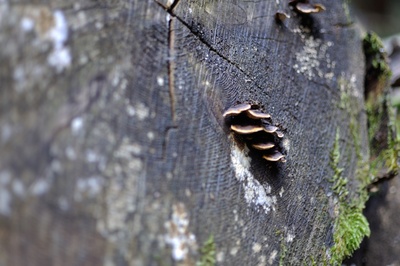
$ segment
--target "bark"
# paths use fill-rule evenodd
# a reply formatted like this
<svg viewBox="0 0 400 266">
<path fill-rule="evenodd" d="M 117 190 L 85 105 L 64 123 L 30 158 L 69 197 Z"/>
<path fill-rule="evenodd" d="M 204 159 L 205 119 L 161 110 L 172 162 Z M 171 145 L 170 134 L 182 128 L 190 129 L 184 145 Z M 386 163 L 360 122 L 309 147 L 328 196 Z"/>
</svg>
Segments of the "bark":
<svg viewBox="0 0 400 266">
<path fill-rule="evenodd" d="M 0 164 L 0 265 L 164 265 L 206 263 L 225 265 L 298 265 L 330 262 L 340 199 L 332 184 L 336 169 L 342 168 L 341 176 L 347 178 L 348 202 L 357 197 L 363 182 L 356 176 L 361 163 L 369 160 L 366 114 L 364 108 L 364 57 L 361 37 L 343 1 L 321 1 L 327 11 L 318 14 L 300 15 L 291 10 L 286 1 L 142 1 L 69 1 L 3 1 L 0 5 L 0 107 L 1 142 Z M 239 102 L 259 104 L 285 133 L 283 142 L 287 163 L 268 163 L 253 152 L 248 152 L 241 141 L 233 137 L 222 116 L 223 110 Z M 275 21 L 276 11 L 284 11 L 292 17 L 282 22 Z M 332 153 L 336 143 L 341 158 L 332 167 Z"/>
</svg>

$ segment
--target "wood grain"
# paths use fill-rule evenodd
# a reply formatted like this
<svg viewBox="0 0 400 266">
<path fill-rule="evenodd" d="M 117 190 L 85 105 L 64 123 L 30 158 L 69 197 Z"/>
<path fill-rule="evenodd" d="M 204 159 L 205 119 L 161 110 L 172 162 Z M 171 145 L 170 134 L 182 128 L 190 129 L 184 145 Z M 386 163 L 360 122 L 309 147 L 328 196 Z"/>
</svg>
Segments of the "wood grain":
<svg viewBox="0 0 400 266">
<path fill-rule="evenodd" d="M 7 2 L 0 7 L 0 100 L 1 147 L 0 152 L 0 265 L 194 265 L 201 257 L 199 249 L 211 235 L 215 238 L 217 265 L 290 265 L 311 264 L 311 257 L 318 263 L 324 261 L 333 243 L 334 200 L 329 179 L 334 175 L 330 165 L 330 153 L 334 144 L 336 131 L 340 129 L 340 149 L 344 159 L 339 163 L 349 181 L 348 187 L 352 197 L 359 185 L 355 177 L 357 157 L 355 145 L 350 130 L 351 116 L 356 120 L 362 154 L 368 155 L 366 120 L 363 95 L 364 60 L 360 35 L 340 1 L 321 1 L 327 11 L 303 17 L 296 15 L 284 1 L 176 1 L 172 4 L 167 1 L 42 1 L 38 3 Z M 250 153 L 231 135 L 222 115 L 228 107 L 238 103 L 256 103 L 273 117 L 273 122 L 284 128 L 287 157 L 286 164 L 268 163 Z M 281 24 L 274 20 L 276 11 L 284 11 L 292 16 Z M 351 110 L 340 107 L 343 92 L 350 98 Z"/>
</svg>

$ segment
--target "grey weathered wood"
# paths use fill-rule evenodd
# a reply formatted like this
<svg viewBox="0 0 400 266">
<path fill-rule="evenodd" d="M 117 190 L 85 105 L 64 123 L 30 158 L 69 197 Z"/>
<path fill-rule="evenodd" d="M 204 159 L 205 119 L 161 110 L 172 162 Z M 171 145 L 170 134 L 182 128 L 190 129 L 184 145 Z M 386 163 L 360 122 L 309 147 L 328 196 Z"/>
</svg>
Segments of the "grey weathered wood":
<svg viewBox="0 0 400 266">
<path fill-rule="evenodd" d="M 348 14 L 346 5 L 338 1 L 321 1 L 328 10 L 302 20 L 282 1 L 180 1 L 167 10 L 168 1 L 44 1 L 40 4 L 3 1 L 0 7 L 1 148 L 0 153 L 0 265 L 170 265 L 176 263 L 193 264 L 200 259 L 199 249 L 210 236 L 214 236 L 217 262 L 221 265 L 277 265 L 281 259 L 285 265 L 310 264 L 312 257 L 317 263 L 326 260 L 332 242 L 335 203 L 329 180 L 334 175 L 330 165 L 330 155 L 339 127 L 343 174 L 350 179 L 349 190 L 354 193 L 359 185 L 355 177 L 357 154 L 351 133 L 348 109 L 341 107 L 341 95 L 346 94 L 350 99 L 352 111 L 356 116 L 363 157 L 368 157 L 363 91 L 364 67 L 361 39 Z M 248 156 L 233 139 L 222 117 L 223 110 L 237 102 L 259 103 L 284 130 L 288 161 L 284 164 L 269 164 L 252 154 Z M 293 16 L 282 24 L 275 23 L 274 15 L 280 9 Z M 52 61 L 53 56 L 65 61 Z"/>
</svg>

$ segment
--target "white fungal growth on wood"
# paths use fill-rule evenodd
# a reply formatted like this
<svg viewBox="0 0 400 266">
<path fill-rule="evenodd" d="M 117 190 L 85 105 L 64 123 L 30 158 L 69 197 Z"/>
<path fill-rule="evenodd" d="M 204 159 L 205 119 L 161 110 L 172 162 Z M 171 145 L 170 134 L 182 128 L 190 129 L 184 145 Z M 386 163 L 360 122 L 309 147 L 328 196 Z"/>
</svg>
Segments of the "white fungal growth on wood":
<svg viewBox="0 0 400 266">
<path fill-rule="evenodd" d="M 278 252 L 277 250 L 273 250 L 269 257 L 268 262 L 269 265 L 272 265 L 274 263 L 277 256 Z"/>
<path fill-rule="evenodd" d="M 242 150 L 234 144 L 231 149 L 231 160 L 232 164 L 235 174 L 236 179 L 241 183 L 244 189 L 245 199 L 249 206 L 254 205 L 262 208 L 266 214 L 272 209 L 274 210 L 274 206 L 276 202 L 276 197 L 267 195 L 271 192 L 271 187 L 261 185 L 254 177 L 250 170 L 250 165 L 251 159 L 248 155 L 248 150 L 247 146 L 244 150 Z"/>
<path fill-rule="evenodd" d="M 262 247 L 263 246 L 259 243 L 254 243 L 252 247 L 252 248 L 253 253 L 259 253 L 261 251 Z"/>
<path fill-rule="evenodd" d="M 312 80 L 316 77 L 328 79 L 332 79 L 334 75 L 332 70 L 336 67 L 336 62 L 331 60 L 328 50 L 333 45 L 332 41 L 324 42 L 320 39 L 305 35 L 304 33 L 310 30 L 305 28 L 300 28 L 293 31 L 296 33 L 299 33 L 301 38 L 304 42 L 304 45 L 301 51 L 300 51 L 295 54 L 296 58 L 296 62 L 293 66 L 297 73 L 302 74 L 308 79 Z M 324 73 L 323 69 L 328 70 Z"/>
<path fill-rule="evenodd" d="M 92 198 L 98 195 L 101 191 L 103 187 L 104 179 L 100 176 L 90 176 L 92 177 L 85 178 L 81 178 L 77 180 L 74 198 L 75 200 L 79 201 L 83 200 L 85 196 Z"/>
<path fill-rule="evenodd" d="M 52 41 L 53 45 L 53 50 L 50 54 L 48 58 L 48 63 L 52 66 L 56 68 L 57 72 L 60 72 L 71 65 L 71 57 L 69 48 L 65 46 L 65 42 L 67 41 L 68 37 L 68 27 L 67 22 L 64 15 L 61 11 L 58 10 L 53 13 L 54 24 L 52 28 L 46 34 L 48 39 Z"/>
<path fill-rule="evenodd" d="M 142 197 L 146 190 L 145 184 L 141 182 L 144 178 L 144 162 L 134 154 L 138 148 L 137 144 L 130 141 L 129 138 L 124 138 L 117 150 L 113 152 L 113 157 L 116 163 L 108 165 L 105 171 L 106 175 L 111 177 L 103 180 L 100 176 L 94 180 L 81 184 L 81 188 L 96 193 L 92 194 L 93 198 L 100 188 L 100 193 L 104 188 L 105 209 L 105 213 L 98 213 L 99 217 L 97 227 L 99 232 L 110 241 L 114 243 L 126 241 L 129 242 L 134 234 L 132 228 L 127 225 L 129 217 L 136 211 L 138 198 Z"/>
<path fill-rule="evenodd" d="M 20 23 L 21 28 L 25 31 L 28 32 L 34 29 L 34 21 L 32 19 L 28 18 L 26 18 L 26 17 L 22 19 Z"/>
<path fill-rule="evenodd" d="M 142 103 L 138 103 L 137 105 L 136 103 L 135 109 L 136 115 L 139 121 L 142 121 L 149 117 L 150 111 L 148 107 L 144 104 Z"/>
<path fill-rule="evenodd" d="M 195 235 L 190 232 L 188 227 L 189 225 L 189 216 L 183 203 L 177 203 L 172 206 L 172 215 L 170 220 L 165 223 L 165 226 L 167 233 L 165 236 L 165 242 L 172 247 L 172 258 L 176 261 L 181 261 L 186 259 L 189 253 L 189 251 L 193 251 L 197 249 L 197 247 Z"/>
<path fill-rule="evenodd" d="M 42 178 L 35 181 L 30 188 L 30 192 L 32 195 L 39 196 L 44 195 L 50 188 L 50 182 L 47 180 L 43 178 Z"/>
<path fill-rule="evenodd" d="M 288 232 L 286 236 L 286 242 L 289 243 L 293 242 L 294 238 L 295 238 L 295 234 L 290 232 Z"/>
<path fill-rule="evenodd" d="M 74 134 L 80 133 L 79 132 L 83 128 L 84 122 L 84 121 L 82 117 L 78 117 L 74 118 L 71 122 L 71 129 Z"/>
</svg>

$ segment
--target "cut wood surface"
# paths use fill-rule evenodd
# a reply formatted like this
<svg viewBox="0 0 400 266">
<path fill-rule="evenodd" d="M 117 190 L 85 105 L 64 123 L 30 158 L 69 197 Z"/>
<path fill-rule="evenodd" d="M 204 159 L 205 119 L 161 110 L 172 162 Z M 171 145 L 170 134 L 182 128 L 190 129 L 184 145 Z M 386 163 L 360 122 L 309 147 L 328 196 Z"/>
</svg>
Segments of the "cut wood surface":
<svg viewBox="0 0 400 266">
<path fill-rule="evenodd" d="M 72 1 L 6 1 L 0 1 L 0 146 L 0 265 L 196 265 L 308 265 L 335 262 L 335 234 L 342 203 L 357 200 L 363 183 L 358 171 L 369 159 L 368 131 L 364 100 L 365 60 L 361 36 L 351 17 L 346 1 L 320 1 L 327 10 L 316 14 L 299 15 L 290 8 L 287 1 L 215 1 L 211 0 L 171 1 L 130 0 Z M 239 103 L 257 104 L 284 133 L 282 144 L 287 162 L 267 162 L 257 152 L 246 147 L 241 138 L 233 135 L 223 116 L 224 111 Z M 344 198 L 334 177 L 346 178 L 345 191 L 350 193 Z M 279 23 L 275 18 L 276 12 L 285 12 L 291 17 Z"/>
</svg>

